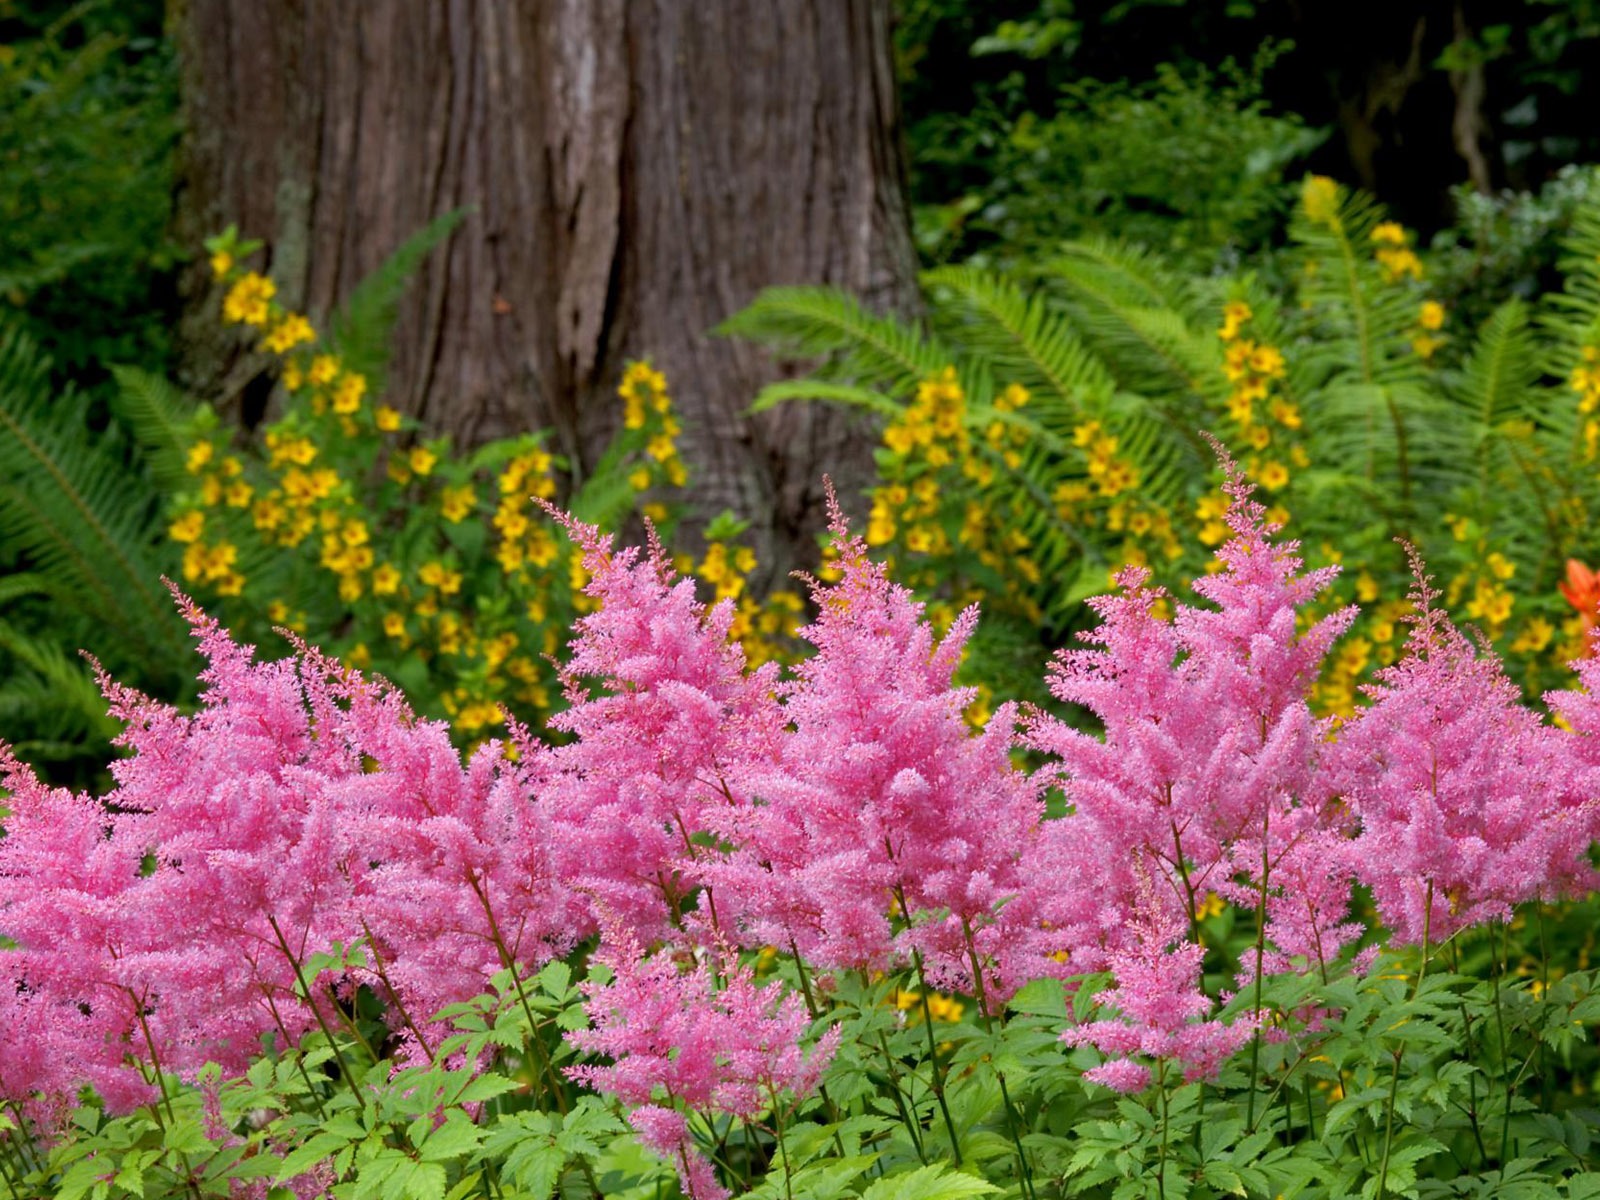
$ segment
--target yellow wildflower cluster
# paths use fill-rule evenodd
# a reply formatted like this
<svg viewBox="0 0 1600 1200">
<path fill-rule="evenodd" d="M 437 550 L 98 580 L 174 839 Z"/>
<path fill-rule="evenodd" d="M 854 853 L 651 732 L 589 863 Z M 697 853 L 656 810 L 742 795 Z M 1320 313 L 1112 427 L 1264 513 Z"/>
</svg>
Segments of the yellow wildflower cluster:
<svg viewBox="0 0 1600 1200">
<path fill-rule="evenodd" d="M 952 365 L 919 383 L 913 401 L 884 433 L 884 444 L 896 455 L 908 458 L 915 455 L 932 467 L 948 466 L 966 457 L 969 442 L 966 427 L 966 395 Z"/>
<path fill-rule="evenodd" d="M 704 557 L 692 567 L 695 576 L 712 587 L 711 603 L 731 603 L 735 611 L 729 633 L 730 639 L 740 645 L 748 663 L 754 666 L 773 660 L 787 661 L 793 658 L 804 605 L 799 593 L 789 589 L 778 589 L 759 600 L 749 585 L 749 578 L 758 563 L 751 547 L 736 544 L 729 539 L 713 537 L 708 542 Z"/>
<path fill-rule="evenodd" d="M 1445 522 L 1457 542 L 1470 544 L 1469 565 L 1450 580 L 1445 593 L 1446 604 L 1482 628 L 1491 639 L 1499 641 L 1511 619 L 1514 606 L 1514 596 L 1508 584 L 1516 572 L 1516 566 L 1501 552 L 1488 550 L 1487 539 L 1474 521 L 1447 512 Z"/>
<path fill-rule="evenodd" d="M 1337 644 L 1312 690 L 1311 703 L 1319 714 L 1346 718 L 1354 714 L 1360 687 L 1368 681 L 1371 671 L 1393 664 L 1404 644 L 1404 618 L 1412 610 L 1408 601 L 1398 600 L 1375 605 L 1364 611 L 1363 619 L 1356 629 Z M 1365 571 L 1356 578 L 1357 599 L 1369 606 L 1378 594 L 1376 582 Z"/>
<path fill-rule="evenodd" d="M 1232 431 L 1229 442 L 1240 449 L 1248 448 L 1243 463 L 1253 479 L 1270 492 L 1279 491 L 1290 482 L 1292 468 L 1304 468 L 1310 461 L 1301 437 L 1303 418 L 1299 407 L 1286 393 L 1287 365 L 1281 350 L 1263 339 L 1243 336 L 1255 315 L 1246 301 L 1236 299 L 1226 303 L 1218 335 L 1224 346 L 1223 371 L 1229 386 L 1226 408 Z M 1202 513 L 1202 541 L 1215 546 L 1227 536 L 1217 514 Z"/>
<path fill-rule="evenodd" d="M 624 401 L 624 428 L 631 431 L 644 431 L 647 435 L 645 453 L 650 462 L 638 465 L 630 476 L 630 484 L 636 492 L 644 492 L 654 483 L 662 480 L 671 486 L 680 487 L 687 482 L 687 469 L 679 456 L 676 441 L 681 428 L 674 415 L 665 377 L 647 363 L 634 362 L 626 369 L 617 393 Z"/>
<path fill-rule="evenodd" d="M 1137 487 L 1139 480 L 1137 472 L 1129 461 L 1118 454 L 1119 439 L 1107 431 L 1099 420 L 1089 420 L 1076 425 L 1072 435 L 1073 444 L 1085 452 L 1087 478 L 1094 494 L 1103 498 L 1110 498 Z"/>
<path fill-rule="evenodd" d="M 1391 221 L 1384 221 L 1375 226 L 1368 237 L 1375 247 L 1374 256 L 1381 269 L 1384 282 L 1392 284 L 1407 278 L 1419 282 L 1423 276 L 1422 261 L 1410 247 L 1408 233 L 1399 223 Z"/>
<path fill-rule="evenodd" d="M 521 579 L 530 571 L 542 572 L 553 565 L 561 555 L 561 549 L 548 524 L 533 507 L 533 500 L 550 500 L 556 493 L 553 456 L 536 446 L 514 455 L 496 477 L 499 499 L 491 522 L 497 534 L 494 555 L 504 576 Z"/>
<path fill-rule="evenodd" d="M 1585 461 L 1593 461 L 1600 450 L 1600 416 L 1596 415 L 1600 407 L 1600 345 L 1590 344 L 1582 347 L 1579 362 L 1568 376 L 1569 387 L 1578 395 L 1578 411 L 1584 418 L 1582 425 Z"/>
<path fill-rule="evenodd" d="M 935 1022 L 954 1023 L 960 1021 L 964 1013 L 964 1003 L 957 998 L 936 992 L 928 992 L 926 999 L 926 1013 Z M 923 1018 L 923 995 L 919 992 L 896 987 L 889 1000 L 896 1009 L 905 1014 L 908 1022 L 915 1023 Z"/>
</svg>

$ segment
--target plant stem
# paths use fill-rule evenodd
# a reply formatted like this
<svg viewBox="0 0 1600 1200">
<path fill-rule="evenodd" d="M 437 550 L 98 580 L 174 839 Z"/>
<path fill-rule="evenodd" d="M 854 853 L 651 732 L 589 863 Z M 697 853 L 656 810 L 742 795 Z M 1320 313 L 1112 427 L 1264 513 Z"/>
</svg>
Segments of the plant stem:
<svg viewBox="0 0 1600 1200">
<path fill-rule="evenodd" d="M 1403 1041 L 1394 1051 L 1391 1084 L 1385 1107 L 1385 1131 L 1376 1196 L 1376 1200 L 1383 1200 L 1387 1193 L 1387 1175 L 1393 1140 L 1394 1114 L 1404 1051 Z M 1431 914 L 1434 891 L 1433 881 L 1429 880 L 1426 890 L 1421 962 L 1411 996 L 1412 1001 L 1419 995 L 1427 967 L 1431 924 Z"/>
<path fill-rule="evenodd" d="M 300 963 L 289 947 L 275 914 L 269 913 L 267 917 L 269 925 L 276 936 L 280 950 L 290 964 L 298 984 L 318 1025 L 328 1042 L 345 1083 L 350 1090 L 359 1108 L 363 1103 L 363 1099 L 337 1040 L 322 1014 L 304 976 Z"/>
<path fill-rule="evenodd" d="M 1262 1040 L 1261 1015 L 1265 934 L 1269 865 L 1269 834 L 1271 810 L 1268 806 L 1263 818 L 1261 876 L 1258 897 L 1258 928 L 1255 946 L 1254 1012 L 1255 1024 L 1251 1046 L 1251 1061 L 1246 1124 L 1253 1129 L 1255 1122 L 1255 1105 L 1259 1081 L 1258 1071 Z"/>
<path fill-rule="evenodd" d="M 921 1139 L 919 1123 L 913 1119 L 907 1108 L 899 1083 L 895 1060 L 888 1047 L 885 1037 L 880 1031 L 878 1040 L 886 1061 L 894 1102 L 908 1131 L 919 1159 L 923 1165 L 927 1165 L 927 1159 Z"/>
<path fill-rule="evenodd" d="M 1020 1121 L 1010 1098 L 1004 1073 L 996 1068 L 996 1076 L 1001 1092 L 1008 1130 L 1017 1154 L 1020 1181 L 1023 1193 L 1027 1200 L 1036 1200 L 1031 1167 L 1021 1140 Z M 963 916 L 962 923 L 964 939 L 974 983 L 975 996 L 986 1033 L 993 1038 L 993 1019 L 990 1013 L 984 978 L 969 920 Z"/>
<path fill-rule="evenodd" d="M 944 1072 L 939 1060 L 930 1007 L 927 995 L 928 987 L 920 951 L 913 949 L 912 956 L 920 986 L 919 993 L 929 1050 L 933 1090 L 949 1136 L 954 1164 L 959 1168 L 962 1164 L 962 1157 L 957 1134 L 945 1095 Z M 902 901 L 902 911 L 906 910 Z"/>
</svg>

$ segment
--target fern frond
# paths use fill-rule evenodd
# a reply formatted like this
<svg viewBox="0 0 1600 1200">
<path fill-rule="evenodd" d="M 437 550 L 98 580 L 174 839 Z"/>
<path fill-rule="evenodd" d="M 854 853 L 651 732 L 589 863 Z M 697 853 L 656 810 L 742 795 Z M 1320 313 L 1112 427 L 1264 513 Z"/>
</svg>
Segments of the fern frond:
<svg viewBox="0 0 1600 1200">
<path fill-rule="evenodd" d="M 829 359 L 815 374 L 827 380 L 848 382 L 897 396 L 912 393 L 918 382 L 953 362 L 951 353 L 915 325 L 869 313 L 849 293 L 827 287 L 785 287 L 764 289 L 750 306 L 724 321 L 715 332 L 744 338 L 763 344 L 783 356 L 798 359 Z"/>
<path fill-rule="evenodd" d="M 115 426 L 102 433 L 89 429 L 88 399 L 70 391 L 53 396 L 46 360 L 20 331 L 0 332 L 0 541 L 21 554 L 36 575 L 49 581 L 51 594 L 92 621 L 109 638 L 118 638 L 129 651 L 160 663 L 185 646 L 183 627 L 159 581 L 167 564 L 157 553 L 164 546 L 159 533 L 160 498 L 144 475 L 129 465 L 131 450 Z"/>
<path fill-rule="evenodd" d="M 749 409 L 750 413 L 760 413 L 787 402 L 797 400 L 820 400 L 864 409 L 891 419 L 903 411 L 901 404 L 877 391 L 845 383 L 837 383 L 815 378 L 777 381 L 764 386 Z"/>
<path fill-rule="evenodd" d="M 1029 297 L 1021 289 L 998 275 L 968 266 L 949 266 L 926 272 L 921 278 L 935 299 L 935 322 L 950 331 L 950 340 L 989 361 L 998 378 L 1021 383 L 1035 395 L 1065 407 L 1078 416 L 1101 413 L 1115 386 L 1103 364 L 1085 347 L 1066 318 L 1052 310 L 1041 296 Z"/>
<path fill-rule="evenodd" d="M 1215 337 L 1194 327 L 1199 315 L 1188 288 L 1159 266 L 1153 255 L 1106 242 L 1069 243 L 1041 272 L 1046 284 L 1059 295 L 1084 338 L 1102 356 L 1120 387 L 1161 400 L 1175 411 L 1191 400 L 1219 395 L 1221 353 Z"/>
<path fill-rule="evenodd" d="M 184 490 L 192 482 L 185 465 L 187 448 L 192 442 L 191 425 L 197 407 L 194 401 L 163 377 L 127 366 L 115 366 L 111 368 L 117 387 L 110 397 L 111 411 L 137 445 L 150 476 L 165 494 L 171 494 Z"/>
</svg>

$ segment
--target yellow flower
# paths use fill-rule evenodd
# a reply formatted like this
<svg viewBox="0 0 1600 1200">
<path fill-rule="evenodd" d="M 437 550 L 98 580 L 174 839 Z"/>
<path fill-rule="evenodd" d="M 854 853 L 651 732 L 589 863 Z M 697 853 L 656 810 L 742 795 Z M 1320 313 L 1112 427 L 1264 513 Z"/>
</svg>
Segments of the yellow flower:
<svg viewBox="0 0 1600 1200">
<path fill-rule="evenodd" d="M 168 530 L 169 536 L 175 541 L 182 543 L 193 543 L 203 534 L 205 519 L 204 513 L 199 510 L 191 510 L 172 522 Z"/>
<path fill-rule="evenodd" d="M 1442 328 L 1445 318 L 1445 310 L 1442 304 L 1434 300 L 1427 300 L 1422 303 L 1419 313 L 1418 324 L 1425 330 L 1436 331 Z"/>
<path fill-rule="evenodd" d="M 349 415 L 358 411 L 367 387 L 365 377 L 359 374 L 351 373 L 342 376 L 335 390 L 332 405 L 334 413 Z"/>
<path fill-rule="evenodd" d="M 385 634 L 391 638 L 396 639 L 404 638 L 406 631 L 405 617 L 398 612 L 386 612 L 382 620 Z"/>
<path fill-rule="evenodd" d="M 407 462 L 411 470 L 419 476 L 426 476 L 431 473 L 438 460 L 438 454 L 424 446 L 417 446 L 412 448 L 407 457 Z"/>
<path fill-rule="evenodd" d="M 225 321 L 235 324 L 241 323 L 264 327 L 270 316 L 269 303 L 276 293 L 275 284 L 269 279 L 255 272 L 249 272 L 240 278 L 228 291 L 223 301 L 223 313 Z"/>
<path fill-rule="evenodd" d="M 304 383 L 304 372 L 302 366 L 297 361 L 289 361 L 284 364 L 282 375 L 282 380 L 286 389 L 292 392 L 300 389 Z"/>
<path fill-rule="evenodd" d="M 376 427 L 382 432 L 395 432 L 401 427 L 401 414 L 395 409 L 386 405 L 379 405 L 374 412 L 374 419 Z"/>
<path fill-rule="evenodd" d="M 1238 336 L 1241 327 L 1252 318 L 1253 314 L 1248 304 L 1235 300 L 1226 304 L 1223 311 L 1223 323 L 1217 332 L 1222 341 L 1231 341 Z"/>
<path fill-rule="evenodd" d="M 231 271 L 234 264 L 234 259 L 228 252 L 219 250 L 213 253 L 210 258 L 210 266 L 214 276 L 220 279 Z"/>
<path fill-rule="evenodd" d="M 192 446 L 189 450 L 186 457 L 186 466 L 189 473 L 198 474 L 212 459 L 214 452 L 214 446 L 209 441 L 201 441 Z"/>
<path fill-rule="evenodd" d="M 1374 227 L 1369 236 L 1371 243 L 1398 246 L 1406 246 L 1407 238 L 1404 228 L 1398 222 L 1386 221 Z"/>
<path fill-rule="evenodd" d="M 422 566 L 419 571 L 419 579 L 426 586 L 438 588 L 441 593 L 447 595 L 459 592 L 463 577 L 461 572 L 451 570 L 439 561 L 430 561 Z"/>
<path fill-rule="evenodd" d="M 243 480 L 234 480 L 225 487 L 224 494 L 225 503 L 230 507 L 241 508 L 248 506 L 253 496 L 253 487 Z"/>
<path fill-rule="evenodd" d="M 261 344 L 262 350 L 276 354 L 284 354 L 297 345 L 314 341 L 316 335 L 310 324 L 302 314 L 289 313 L 284 315 L 281 321 L 268 332 Z"/>
<path fill-rule="evenodd" d="M 214 507 L 221 503 L 223 496 L 223 486 L 220 479 L 213 475 L 208 475 L 201 482 L 201 498 L 202 504 L 208 507 Z"/>
<path fill-rule="evenodd" d="M 372 574 L 372 590 L 375 595 L 390 595 L 397 592 L 402 578 L 400 571 L 390 563 L 385 562 L 377 567 Z"/>
<path fill-rule="evenodd" d="M 1302 187 L 1302 205 L 1308 219 L 1315 223 L 1337 228 L 1340 223 L 1338 211 L 1339 195 L 1338 186 L 1334 180 L 1326 176 L 1308 175 Z"/>
<path fill-rule="evenodd" d="M 335 356 L 324 354 L 312 359 L 307 374 L 310 383 L 315 386 L 323 386 L 333 381 L 339 370 L 339 361 Z"/>
<path fill-rule="evenodd" d="M 629 485 L 634 491 L 641 492 L 647 490 L 651 484 L 651 476 L 648 468 L 641 466 L 631 471 L 628 477 Z"/>
<path fill-rule="evenodd" d="M 1283 464 L 1275 461 L 1268 461 L 1261 466 L 1258 476 L 1261 484 L 1269 490 L 1279 490 L 1289 482 L 1289 472 Z"/>
<path fill-rule="evenodd" d="M 445 487 L 441 493 L 441 511 L 446 520 L 452 523 L 458 523 L 465 519 L 472 511 L 476 500 L 475 492 L 470 484 L 465 484 L 458 487 Z"/>
</svg>

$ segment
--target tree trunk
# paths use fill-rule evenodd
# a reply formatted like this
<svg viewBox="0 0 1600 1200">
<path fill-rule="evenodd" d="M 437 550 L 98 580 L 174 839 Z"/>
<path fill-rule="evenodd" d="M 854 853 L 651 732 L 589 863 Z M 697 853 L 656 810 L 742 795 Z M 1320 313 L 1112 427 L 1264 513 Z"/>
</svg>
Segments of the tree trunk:
<svg viewBox="0 0 1600 1200">
<path fill-rule="evenodd" d="M 751 520 L 768 564 L 787 567 L 816 528 L 821 474 L 863 479 L 871 448 L 860 427 L 840 411 L 795 406 L 752 420 L 744 411 L 775 367 L 751 347 L 707 335 L 766 285 L 827 282 L 853 289 L 879 310 L 914 304 L 914 267 L 903 188 L 904 167 L 892 65 L 888 0 L 173 0 L 172 20 L 183 48 L 187 121 L 182 231 L 190 241 L 230 223 L 267 242 L 270 268 L 286 301 L 323 316 L 406 237 L 440 214 L 469 206 L 468 220 L 427 262 L 401 308 L 388 401 L 466 442 L 549 425 L 580 470 L 593 462 L 621 415 L 614 394 L 625 358 L 648 357 L 667 374 L 685 426 L 682 444 L 701 516 L 729 507 Z M 189 383 L 218 392 L 229 364 L 192 343 Z"/>
</svg>

